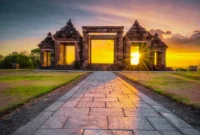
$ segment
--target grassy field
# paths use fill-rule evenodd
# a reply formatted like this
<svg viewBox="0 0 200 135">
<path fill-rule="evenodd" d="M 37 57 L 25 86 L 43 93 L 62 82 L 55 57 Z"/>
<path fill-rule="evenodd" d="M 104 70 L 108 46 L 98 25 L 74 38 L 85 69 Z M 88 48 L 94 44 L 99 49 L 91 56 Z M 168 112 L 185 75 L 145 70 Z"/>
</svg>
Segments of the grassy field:
<svg viewBox="0 0 200 135">
<path fill-rule="evenodd" d="M 166 95 L 176 100 L 185 104 L 190 105 L 195 107 L 200 108 L 200 72 L 118 72 L 121 74 L 132 80 L 150 88 L 156 92 L 162 94 Z"/>
<path fill-rule="evenodd" d="M 35 72 L 30 70 L 28 71 L 4 70 L 0 70 L 0 113 L 10 109 L 12 109 L 20 105 L 25 103 L 31 99 L 47 93 L 55 89 L 56 88 L 72 81 L 84 74 L 87 72 Z"/>
</svg>

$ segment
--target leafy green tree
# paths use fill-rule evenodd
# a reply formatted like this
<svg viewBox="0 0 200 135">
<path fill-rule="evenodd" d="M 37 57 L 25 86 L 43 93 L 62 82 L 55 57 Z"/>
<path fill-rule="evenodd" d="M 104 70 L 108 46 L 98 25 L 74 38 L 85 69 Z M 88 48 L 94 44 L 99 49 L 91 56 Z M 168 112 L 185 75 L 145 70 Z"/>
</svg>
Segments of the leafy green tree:
<svg viewBox="0 0 200 135">
<path fill-rule="evenodd" d="M 34 48 L 36 49 L 31 50 L 30 59 L 32 60 L 34 68 L 38 68 L 40 63 L 40 49 L 38 48 Z"/>
<path fill-rule="evenodd" d="M 35 67 L 33 65 L 32 59 L 31 61 L 30 57 L 20 53 L 14 52 L 6 56 L 5 57 L 2 61 L 1 66 L 1 68 L 12 68 L 12 64 L 19 64 L 19 67 L 22 68 L 31 68 Z"/>
</svg>

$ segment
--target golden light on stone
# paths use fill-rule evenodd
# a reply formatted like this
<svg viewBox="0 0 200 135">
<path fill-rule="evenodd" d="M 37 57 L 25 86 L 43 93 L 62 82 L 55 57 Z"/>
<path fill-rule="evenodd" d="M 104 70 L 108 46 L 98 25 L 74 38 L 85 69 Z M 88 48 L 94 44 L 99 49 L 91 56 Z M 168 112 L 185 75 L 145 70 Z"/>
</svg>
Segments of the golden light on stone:
<svg viewBox="0 0 200 135">
<path fill-rule="evenodd" d="M 139 62 L 140 54 L 137 52 L 133 52 L 135 53 L 131 53 L 131 65 L 135 65 L 139 64 Z"/>
<path fill-rule="evenodd" d="M 92 63 L 103 64 L 113 64 L 114 62 L 114 40 L 91 40 L 91 61 Z"/>
<path fill-rule="evenodd" d="M 72 64 L 75 60 L 75 46 L 66 46 L 66 63 L 68 64 Z"/>
<path fill-rule="evenodd" d="M 139 63 L 140 55 L 139 50 L 139 46 L 131 46 L 131 65 L 138 65 Z"/>
</svg>

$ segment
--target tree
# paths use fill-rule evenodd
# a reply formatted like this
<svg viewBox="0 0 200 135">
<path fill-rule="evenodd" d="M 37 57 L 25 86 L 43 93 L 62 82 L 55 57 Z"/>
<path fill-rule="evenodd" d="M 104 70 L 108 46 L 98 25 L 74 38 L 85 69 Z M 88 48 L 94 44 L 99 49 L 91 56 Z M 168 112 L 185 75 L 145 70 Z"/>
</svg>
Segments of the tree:
<svg viewBox="0 0 200 135">
<path fill-rule="evenodd" d="M 2 62 L 4 58 L 4 56 L 0 54 L 0 68 L 2 68 Z"/>
<path fill-rule="evenodd" d="M 36 49 L 31 50 L 30 59 L 32 60 L 34 68 L 35 68 L 39 67 L 40 63 L 40 49 L 38 48 L 34 48 Z"/>
<path fill-rule="evenodd" d="M 26 55 L 15 52 L 12 53 L 6 56 L 5 57 L 2 61 L 1 64 L 1 68 L 12 68 L 12 64 L 17 63 L 15 64 L 19 64 L 20 68 L 33 68 L 33 63 L 29 56 L 26 56 Z"/>
<path fill-rule="evenodd" d="M 30 51 L 32 52 L 30 53 L 38 55 L 40 54 L 40 49 L 38 48 L 36 48 Z"/>
<path fill-rule="evenodd" d="M 1 62 L 4 58 L 4 56 L 0 54 L 0 60 Z"/>
</svg>

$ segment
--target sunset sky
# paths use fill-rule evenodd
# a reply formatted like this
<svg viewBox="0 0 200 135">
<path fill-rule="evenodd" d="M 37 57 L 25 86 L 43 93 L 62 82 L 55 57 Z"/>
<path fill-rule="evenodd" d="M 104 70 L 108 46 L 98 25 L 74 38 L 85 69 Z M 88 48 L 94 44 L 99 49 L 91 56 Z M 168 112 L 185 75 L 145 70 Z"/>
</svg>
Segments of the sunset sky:
<svg viewBox="0 0 200 135">
<path fill-rule="evenodd" d="M 152 33 L 158 32 L 163 40 L 169 47 L 167 53 L 167 66 L 171 66 L 175 67 L 191 65 L 200 65 L 200 0 L 37 0 L 0 0 L 0 54 L 5 55 L 17 50 L 19 52 L 25 50 L 29 51 L 32 49 L 36 48 L 40 41 L 44 39 L 49 31 L 54 34 L 55 32 L 65 25 L 68 19 L 72 19 L 74 25 L 82 35 L 82 31 L 81 27 L 85 25 L 96 25 L 103 26 L 107 25 L 116 26 L 125 26 L 124 35 L 137 19 L 141 25 Z"/>
</svg>

